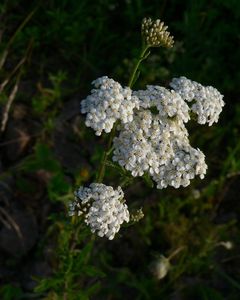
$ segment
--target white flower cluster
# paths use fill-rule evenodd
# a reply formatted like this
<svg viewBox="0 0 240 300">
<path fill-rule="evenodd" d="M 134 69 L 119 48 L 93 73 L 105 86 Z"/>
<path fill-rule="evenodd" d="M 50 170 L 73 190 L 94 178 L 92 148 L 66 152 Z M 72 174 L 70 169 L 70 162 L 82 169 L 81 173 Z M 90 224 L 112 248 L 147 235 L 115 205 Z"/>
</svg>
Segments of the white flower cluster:
<svg viewBox="0 0 240 300">
<path fill-rule="evenodd" d="M 159 112 L 160 116 L 167 116 L 172 117 L 176 116 L 183 120 L 184 122 L 188 122 L 190 118 L 189 113 L 189 108 L 181 96 L 173 90 L 169 90 L 165 88 L 160 86 L 156 86 L 148 85 L 146 90 L 140 90 L 133 93 L 135 95 L 139 98 L 140 102 L 140 107 L 147 108 L 156 107 Z"/>
<path fill-rule="evenodd" d="M 110 186 L 105 185 L 100 183 L 91 183 L 89 187 L 80 187 L 75 193 L 75 198 L 74 202 L 70 204 L 69 209 L 69 215 L 79 214 L 78 215 L 84 214 L 84 219 L 86 224 L 90 226 L 92 233 L 96 232 L 100 237 L 106 236 L 111 241 L 119 230 L 121 225 L 124 221 L 129 223 L 129 213 L 128 208 L 123 199 L 124 195 L 122 190 L 119 186 L 117 190 L 115 190 Z"/>
<path fill-rule="evenodd" d="M 164 188 L 168 186 L 172 186 L 176 188 L 189 185 L 191 180 L 196 176 L 203 178 L 206 172 L 207 168 L 204 154 L 198 149 L 191 147 L 188 137 L 188 132 L 185 125 L 190 119 L 190 110 L 198 115 L 198 122 L 201 124 L 209 123 L 209 126 L 218 121 L 219 115 L 224 105 L 223 96 L 213 87 L 205 87 L 198 83 L 183 77 L 173 79 L 170 84 L 172 91 L 163 87 L 149 85 L 145 90 L 133 91 L 129 88 L 122 88 L 120 84 L 105 76 L 98 79 L 93 82 L 95 88 L 92 92 L 82 103 L 82 112 L 87 114 L 86 125 L 92 127 L 100 135 L 103 129 L 108 133 L 112 128 L 115 121 L 120 119 L 119 131 L 119 136 L 114 138 L 114 151 L 113 160 L 119 163 L 121 166 L 130 171 L 133 176 L 141 176 L 145 173 L 149 174 L 157 184 L 157 188 Z"/>
<path fill-rule="evenodd" d="M 198 124 L 204 124 L 209 123 L 210 127 L 214 122 L 218 122 L 219 116 L 221 112 L 224 105 L 223 96 L 218 92 L 219 91 L 211 86 L 205 87 L 198 83 L 190 80 L 185 77 L 181 77 L 179 78 L 175 78 L 171 81 L 170 85 L 175 91 L 181 95 L 183 99 L 190 102 L 194 100 L 193 104 L 191 107 L 192 111 L 197 114 L 198 118 Z"/>
<path fill-rule="evenodd" d="M 114 138 L 114 151 L 113 160 L 117 162 L 126 169 L 130 171 L 133 176 L 141 176 L 147 171 L 157 183 L 157 188 L 164 188 L 168 186 L 172 186 L 176 188 L 189 185 L 191 180 L 198 174 L 202 179 L 206 172 L 207 166 L 205 162 L 203 153 L 199 150 L 192 148 L 189 143 L 187 131 L 182 120 L 178 119 L 172 120 L 166 117 L 161 117 L 158 115 L 154 115 L 148 110 L 141 109 L 136 113 L 132 122 L 124 125 L 120 132 L 119 137 Z"/>
<path fill-rule="evenodd" d="M 131 122 L 133 117 L 133 109 L 138 107 L 138 98 L 132 95 L 132 91 L 129 87 L 124 88 L 117 82 L 112 79 L 108 78 L 107 76 L 103 76 L 92 82 L 95 88 L 91 92 L 89 96 L 81 102 L 81 113 L 87 113 L 85 125 L 94 129 L 97 135 L 101 135 L 102 131 L 109 133 L 113 127 L 114 123 L 118 120 L 120 120 L 124 123 Z"/>
<path fill-rule="evenodd" d="M 173 186 L 174 188 L 178 188 L 181 186 L 185 187 L 189 185 L 191 180 L 198 174 L 202 180 L 206 173 L 207 167 L 204 154 L 198 149 L 195 149 L 190 146 L 190 144 L 185 144 L 180 147 L 176 147 L 174 150 L 174 156 L 164 165 L 160 167 L 158 173 L 153 174 L 153 178 L 157 183 L 157 188 L 161 189 L 169 186 Z"/>
</svg>

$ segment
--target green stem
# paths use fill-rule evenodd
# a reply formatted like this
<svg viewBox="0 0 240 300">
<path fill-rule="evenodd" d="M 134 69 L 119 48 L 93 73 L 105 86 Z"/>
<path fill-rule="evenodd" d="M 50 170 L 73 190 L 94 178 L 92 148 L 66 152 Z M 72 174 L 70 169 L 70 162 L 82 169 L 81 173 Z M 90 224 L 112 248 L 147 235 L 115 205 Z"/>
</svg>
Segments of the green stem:
<svg viewBox="0 0 240 300">
<path fill-rule="evenodd" d="M 141 63 L 146 57 L 145 55 L 147 51 L 150 48 L 148 47 L 150 46 L 147 45 L 143 46 L 143 47 L 138 60 L 134 68 L 128 83 L 128 85 L 131 89 L 133 85 L 135 80 L 136 74 L 137 71 Z"/>
<path fill-rule="evenodd" d="M 107 147 L 103 154 L 103 156 L 100 164 L 100 168 L 96 178 L 96 181 L 97 183 L 101 183 L 104 177 L 105 173 L 106 163 L 108 156 L 110 153 L 110 149 L 111 149 L 114 136 L 115 136 L 116 126 L 117 123 L 115 123 L 112 130 L 111 131 L 108 142 Z"/>
<path fill-rule="evenodd" d="M 102 159 L 100 165 L 99 172 L 97 173 L 96 180 L 97 183 L 101 183 L 103 180 L 105 173 L 107 159 L 110 154 L 112 146 L 113 139 L 115 135 L 117 124 L 116 122 L 110 134 L 106 150 L 104 151 Z M 136 75 L 139 67 L 141 63 L 149 54 L 148 52 L 146 55 L 146 53 L 149 48 L 150 47 L 146 45 L 143 47 L 137 62 L 136 63 L 133 70 L 128 83 L 128 87 L 132 88 L 132 87 L 136 80 Z"/>
</svg>

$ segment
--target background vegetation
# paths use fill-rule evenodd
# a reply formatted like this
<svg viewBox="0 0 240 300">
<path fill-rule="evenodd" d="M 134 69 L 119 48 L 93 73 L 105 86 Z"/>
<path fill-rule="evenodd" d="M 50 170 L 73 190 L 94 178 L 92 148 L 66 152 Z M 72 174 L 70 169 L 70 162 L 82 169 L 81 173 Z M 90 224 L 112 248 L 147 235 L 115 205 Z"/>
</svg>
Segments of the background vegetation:
<svg viewBox="0 0 240 300">
<path fill-rule="evenodd" d="M 0 298 L 4 300 L 34 299 L 63 300 L 86 299 L 108 300 L 127 299 L 164 299 L 237 300 L 240 296 L 240 229 L 239 225 L 240 143 L 239 133 L 240 125 L 239 85 L 240 79 L 240 2 L 236 0 L 184 0 L 154 0 L 150 2 L 142 0 L 105 0 L 93 1 L 57 0 L 41 1 L 1 0 L 0 7 L 0 100 L 1 108 L 0 179 Z M 160 191 L 151 187 L 143 180 L 134 180 L 126 190 L 128 202 L 132 210 L 143 207 L 145 218 L 135 225 L 121 231 L 120 235 L 110 242 L 102 238 L 93 238 L 86 227 L 80 222 L 72 224 L 66 212 L 66 205 L 73 197 L 73 190 L 81 184 L 87 184 L 92 181 L 104 148 L 105 136 L 99 138 L 84 126 L 84 116 L 80 115 L 80 101 L 89 93 L 91 80 L 106 74 L 126 85 L 135 58 L 141 47 L 140 30 L 141 19 L 146 16 L 160 18 L 168 24 L 171 34 L 175 36 L 175 46 L 172 50 L 155 49 L 142 68 L 138 88 L 149 84 L 165 85 L 172 77 L 184 75 L 203 84 L 213 85 L 224 94 L 226 105 L 218 124 L 211 127 L 190 124 L 193 144 L 204 151 L 209 167 L 207 177 L 202 181 L 195 180 L 189 187 L 176 190 L 170 188 Z M 161 254 L 168 258 L 173 254 L 170 271 L 162 280 L 158 280 L 151 267 Z M 117 172 L 109 167 L 105 182 L 115 185 L 119 183 Z"/>
</svg>

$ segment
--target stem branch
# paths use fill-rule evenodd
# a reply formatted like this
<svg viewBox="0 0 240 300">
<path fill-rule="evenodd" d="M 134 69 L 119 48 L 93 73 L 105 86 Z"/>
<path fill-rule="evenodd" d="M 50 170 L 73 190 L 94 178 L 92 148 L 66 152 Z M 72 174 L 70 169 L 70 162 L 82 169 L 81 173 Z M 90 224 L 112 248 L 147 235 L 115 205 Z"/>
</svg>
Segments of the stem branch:
<svg viewBox="0 0 240 300">
<path fill-rule="evenodd" d="M 146 52 L 149 48 L 149 45 L 148 47 L 147 45 L 142 48 L 142 53 L 141 51 L 140 56 L 134 68 L 129 80 L 128 85 L 131 89 L 132 87 L 133 86 L 136 75 L 136 73 L 141 63 L 147 56 L 145 56 Z"/>
<path fill-rule="evenodd" d="M 108 142 L 107 147 L 103 154 L 102 161 L 101 159 L 100 168 L 97 177 L 96 181 L 97 183 L 101 183 L 103 179 L 105 174 L 106 163 L 109 153 L 110 155 L 110 150 L 112 146 L 113 139 L 115 135 L 116 127 L 116 123 L 115 123 L 112 130 L 111 131 Z"/>
<path fill-rule="evenodd" d="M 109 138 L 106 150 L 104 151 L 102 159 L 100 163 L 100 166 L 99 171 L 96 177 L 96 182 L 101 183 L 103 180 L 105 174 L 106 164 L 107 159 L 111 152 L 112 145 L 113 139 L 115 135 L 117 124 L 118 123 L 115 123 L 111 132 Z M 140 65 L 143 60 L 146 59 L 150 52 L 146 53 L 149 48 L 149 46 L 148 45 L 144 45 L 141 52 L 139 57 L 136 63 L 132 72 L 128 83 L 128 87 L 132 88 L 136 80 L 136 75 Z"/>
</svg>

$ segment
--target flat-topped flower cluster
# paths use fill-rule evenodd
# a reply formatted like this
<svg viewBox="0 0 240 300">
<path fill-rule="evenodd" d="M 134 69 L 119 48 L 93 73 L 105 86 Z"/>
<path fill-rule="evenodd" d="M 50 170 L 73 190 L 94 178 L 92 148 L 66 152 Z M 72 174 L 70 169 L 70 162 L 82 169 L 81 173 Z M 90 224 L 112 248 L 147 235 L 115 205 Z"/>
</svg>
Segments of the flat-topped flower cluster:
<svg viewBox="0 0 240 300">
<path fill-rule="evenodd" d="M 214 88 L 210 86 L 205 87 L 184 77 L 174 78 L 170 83 L 171 90 L 160 86 L 147 86 L 146 90 L 133 91 L 127 87 L 123 87 L 112 79 L 105 76 L 93 81 L 94 88 L 86 99 L 82 101 L 81 111 L 86 114 L 86 125 L 94 129 L 98 136 L 104 131 L 109 132 L 118 120 L 119 135 L 114 140 L 114 149 L 113 160 L 117 162 L 134 176 L 142 176 L 145 172 L 150 175 L 160 189 L 170 186 L 177 188 L 189 185 L 191 179 L 198 175 L 201 179 L 205 177 L 207 167 L 204 154 L 198 149 L 194 149 L 190 144 L 188 137 L 188 132 L 185 126 L 193 113 L 197 115 L 198 124 L 212 124 L 217 121 L 224 105 L 223 96 Z"/>
</svg>

